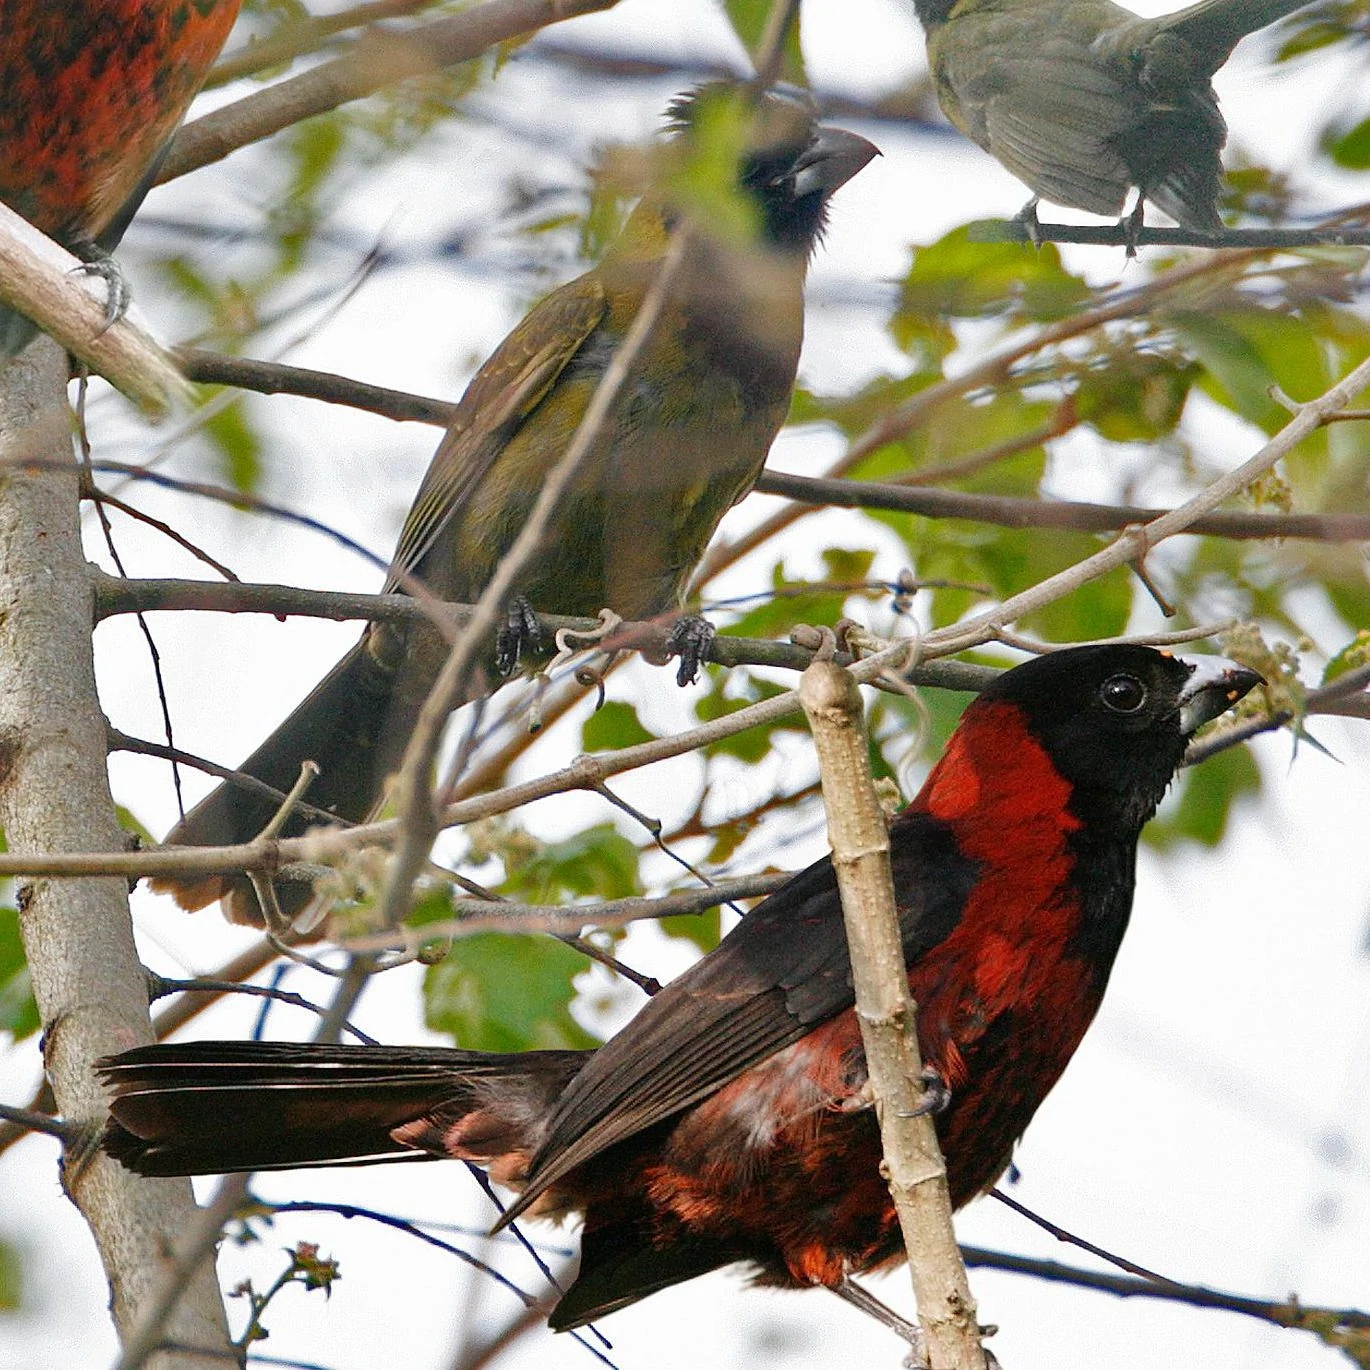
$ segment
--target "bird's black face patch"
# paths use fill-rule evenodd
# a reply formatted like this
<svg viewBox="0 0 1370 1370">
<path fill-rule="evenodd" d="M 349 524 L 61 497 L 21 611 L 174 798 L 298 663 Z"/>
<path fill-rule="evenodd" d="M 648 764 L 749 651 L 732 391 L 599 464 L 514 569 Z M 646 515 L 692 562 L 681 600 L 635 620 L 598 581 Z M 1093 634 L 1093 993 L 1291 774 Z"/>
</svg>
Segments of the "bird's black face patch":
<svg viewBox="0 0 1370 1370">
<path fill-rule="evenodd" d="M 1102 645 L 1068 649 L 1037 658 L 1005 674 L 979 697 L 1012 703 L 1026 715 L 1031 730 L 1073 792 L 1071 809 L 1092 825 L 1137 831 L 1155 810 L 1183 756 L 1186 740 L 1181 727 L 1181 694 L 1191 674 L 1189 665 L 1175 656 L 1142 646 Z"/>
</svg>

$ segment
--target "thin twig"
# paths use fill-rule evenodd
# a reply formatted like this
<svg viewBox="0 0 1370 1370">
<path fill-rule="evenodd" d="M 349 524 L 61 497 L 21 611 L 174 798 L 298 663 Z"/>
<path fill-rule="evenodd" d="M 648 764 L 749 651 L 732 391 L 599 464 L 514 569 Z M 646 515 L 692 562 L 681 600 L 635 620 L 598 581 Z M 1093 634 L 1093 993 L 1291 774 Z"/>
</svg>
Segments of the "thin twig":
<svg viewBox="0 0 1370 1370">
<path fill-rule="evenodd" d="M 432 76 L 438 70 L 474 59 L 500 43 L 510 42 L 567 19 L 612 8 L 618 0 L 489 0 L 470 9 L 398 32 L 370 30 L 344 54 L 190 122 L 178 134 L 157 178 L 159 185 L 217 161 L 240 148 L 308 119 L 411 78 Z"/>
<path fill-rule="evenodd" d="M 151 1295 L 141 1308 L 137 1322 L 124 1340 L 114 1370 L 139 1370 L 160 1346 L 164 1329 L 190 1280 L 202 1263 L 211 1258 L 219 1240 L 222 1228 L 242 1206 L 247 1196 L 248 1175 L 231 1175 L 222 1179 L 212 1202 L 194 1213 L 170 1257 Z"/>
<path fill-rule="evenodd" d="M 1298 1299 L 1266 1300 L 1224 1292 L 1197 1285 L 1163 1282 L 1079 1268 L 1054 1261 L 1015 1255 L 967 1245 L 961 1247 L 967 1266 L 1028 1275 L 1042 1280 L 1129 1297 L 1157 1299 L 1241 1314 L 1282 1327 L 1311 1331 L 1334 1346 L 1339 1328 L 1364 1334 L 1370 1327 L 1370 1313 L 1352 1309 L 1335 1309 L 1303 1304 Z"/>
<path fill-rule="evenodd" d="M 1219 249 L 1287 249 L 1323 246 L 1370 246 L 1370 229 L 1359 227 L 1290 228 L 1226 228 L 1214 234 L 1180 228 L 1147 226 L 1137 229 L 1124 222 L 1108 225 L 1089 225 L 1028 223 L 1017 220 L 983 220 L 970 225 L 968 237 L 977 242 L 1063 243 L 1120 247 L 1173 246 Z"/>
<path fill-rule="evenodd" d="M 815 505 L 900 511 L 932 518 L 958 518 L 1012 528 L 1065 529 L 1088 532 L 1118 531 L 1135 524 L 1150 523 L 1171 511 L 1158 508 L 977 494 L 912 485 L 806 477 L 766 470 L 756 484 L 755 490 Z M 1347 513 L 1269 514 L 1225 512 L 1213 512 L 1192 521 L 1185 531 L 1241 540 L 1289 538 L 1330 542 L 1370 540 L 1370 514 Z"/>
</svg>

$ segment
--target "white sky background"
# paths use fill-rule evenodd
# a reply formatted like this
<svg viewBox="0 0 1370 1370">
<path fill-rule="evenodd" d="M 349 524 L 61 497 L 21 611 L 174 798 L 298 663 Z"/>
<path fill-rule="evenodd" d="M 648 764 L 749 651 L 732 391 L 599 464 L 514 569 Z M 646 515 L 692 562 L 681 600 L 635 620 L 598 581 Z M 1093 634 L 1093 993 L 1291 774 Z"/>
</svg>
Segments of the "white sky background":
<svg viewBox="0 0 1370 1370">
<path fill-rule="evenodd" d="M 1247 1294 L 1370 1306 L 1370 875 L 1365 834 L 1370 804 L 1370 729 L 1327 720 L 1314 729 L 1342 764 L 1305 749 L 1292 767 L 1287 736 L 1254 743 L 1267 783 L 1261 804 L 1240 806 L 1222 849 L 1142 858 L 1134 919 L 1099 1020 L 1020 1147 L 1018 1198 L 1065 1226 L 1162 1273 Z M 490 213 L 508 159 L 518 156 L 576 196 L 594 142 L 649 135 L 675 82 L 627 82 L 586 95 L 566 72 L 516 58 L 472 103 L 498 120 L 462 124 L 401 165 L 361 178 L 332 223 L 353 244 L 416 248 Z M 813 270 L 805 382 L 833 390 L 903 362 L 880 331 L 881 301 L 907 265 L 907 248 L 971 217 L 1013 214 L 1027 193 L 980 150 L 949 134 L 924 137 L 855 125 L 886 152 L 838 196 L 828 246 Z M 221 1279 L 272 1279 L 282 1246 L 312 1239 L 343 1264 L 332 1301 L 291 1290 L 271 1309 L 263 1352 L 344 1370 L 390 1365 L 436 1370 L 449 1364 L 463 1324 L 482 1340 L 513 1315 L 513 1298 L 448 1258 L 372 1225 L 314 1215 L 281 1221 L 256 1253 L 226 1252 Z M 1005 1370 L 1122 1369 L 1325 1370 L 1345 1362 L 1306 1334 L 1271 1330 L 1234 1316 L 1075 1291 L 1017 1277 L 972 1271 L 972 1282 Z M 453 396 L 542 288 L 521 271 L 523 242 L 496 226 L 473 242 L 468 260 L 386 272 L 287 360 L 417 391 Z M 660 1293 L 602 1324 L 619 1370 L 897 1365 L 903 1352 L 888 1334 L 824 1293 L 756 1293 L 726 1273 Z M 240 760 L 355 637 L 354 626 L 168 614 L 155 619 L 182 746 L 229 763 Z M 438 435 L 296 399 L 250 401 L 272 437 L 269 495 L 335 525 L 385 555 Z M 36 1138 L 0 1157 L 0 1233 L 25 1245 L 32 1285 L 28 1312 L 0 1322 L 0 1367 L 105 1366 L 114 1348 L 90 1237 L 58 1190 L 51 1143 Z M 1311 135 L 1346 92 L 1346 70 L 1325 57 L 1272 71 L 1250 44 L 1218 79 L 1235 146 L 1258 147 L 1275 166 L 1299 166 Z M 310 534 L 139 488 L 137 501 L 184 528 L 248 579 L 372 590 L 380 575 Z M 806 49 L 816 87 L 875 95 L 923 66 L 922 37 L 898 0 L 806 4 Z M 262 1196 L 326 1198 L 479 1227 L 490 1215 L 461 1166 L 436 1164 L 259 1178 Z M 634 42 L 651 55 L 739 58 L 708 0 L 627 0 L 611 13 L 561 26 L 559 41 Z M 209 913 L 190 919 L 141 892 L 134 901 L 146 960 L 163 973 L 210 972 L 248 941 Z M 148 211 L 252 226 L 274 191 L 250 151 L 153 198 Z M 160 736 L 145 654 L 129 620 L 98 632 L 104 703 L 115 725 L 141 736 Z M 988 1199 L 961 1213 L 957 1230 L 970 1243 L 1090 1264 Z M 411 972 L 398 972 L 367 991 L 357 1021 L 387 1041 L 424 1041 Z M 116 795 L 159 833 L 175 815 L 164 767 L 116 757 Z M 595 1362 L 568 1337 L 537 1331 L 495 1363 L 500 1370 L 581 1370 Z M 120 522 L 119 539 L 134 575 L 202 573 L 166 544 Z M 641 670 L 615 678 L 614 697 L 638 699 L 654 724 L 683 717 L 664 673 Z M 91 414 L 97 457 L 146 459 L 146 440 L 105 400 Z M 1110 490 L 1085 446 L 1073 443 L 1052 468 L 1052 489 L 1087 498 Z M 812 474 L 839 449 L 830 433 L 785 435 L 771 463 Z M 814 541 L 849 546 L 854 517 L 835 511 L 795 546 L 793 570 L 817 570 Z M 1226 467 L 1249 456 L 1260 436 L 1229 421 L 1213 427 L 1208 457 Z M 196 1022 L 194 1036 L 246 1036 L 257 1007 L 235 1000 Z M 625 782 L 624 795 L 668 820 L 675 797 L 667 770 Z M 639 930 L 626 957 L 658 976 L 679 969 L 679 950 Z M 34 1080 L 32 1055 L 0 1062 L 0 1098 L 24 1100 Z M 544 804 L 530 817 L 551 832 L 609 816 L 582 797 L 560 817 Z M 1120 265 L 1116 251 L 1073 249 L 1070 260 L 1112 280 Z M 574 754 L 579 724 L 538 747 L 540 767 Z M 783 851 L 796 867 L 824 849 L 818 822 Z M 174 332 L 175 306 L 146 290 L 141 301 L 163 335 Z M 775 758 L 771 773 L 800 779 L 813 765 L 800 748 Z M 730 516 L 724 531 L 748 527 L 774 503 L 754 496 Z M 883 1298 L 909 1311 L 908 1277 L 901 1270 L 879 1284 Z M 1326 183 L 1329 205 L 1365 195 L 1345 177 Z M 356 261 L 343 249 L 323 260 L 334 286 Z M 304 1036 L 310 1023 L 283 1009 L 272 1031 Z M 773 833 L 744 851 L 743 869 L 776 852 Z M 755 589 L 764 565 L 733 572 L 728 590 Z M 541 1285 L 517 1253 L 505 1267 L 527 1289 Z M 904 563 L 892 537 L 878 569 L 892 575 Z M 139 288 L 137 228 L 123 255 Z M 289 987 L 322 999 L 327 989 L 301 975 Z M 1128 462 L 1146 497 L 1146 453 Z M 513 142 L 507 126 L 539 137 Z"/>
</svg>

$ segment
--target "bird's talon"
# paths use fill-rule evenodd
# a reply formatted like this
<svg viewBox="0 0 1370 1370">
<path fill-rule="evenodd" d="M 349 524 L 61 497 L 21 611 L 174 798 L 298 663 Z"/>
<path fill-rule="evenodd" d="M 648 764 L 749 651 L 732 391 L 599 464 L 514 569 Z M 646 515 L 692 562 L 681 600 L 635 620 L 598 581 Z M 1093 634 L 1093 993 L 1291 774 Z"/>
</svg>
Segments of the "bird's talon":
<svg viewBox="0 0 1370 1370">
<path fill-rule="evenodd" d="M 693 683 L 697 679 L 700 669 L 717 634 L 716 628 L 700 615 L 690 615 L 681 618 L 676 622 L 667 638 L 667 651 L 678 658 L 677 683 L 682 688 Z"/>
<path fill-rule="evenodd" d="M 1127 259 L 1134 259 L 1137 255 L 1140 243 L 1140 238 L 1144 225 L 1145 197 L 1139 192 L 1136 204 L 1131 212 L 1120 221 L 1120 227 L 1123 229 Z"/>
<path fill-rule="evenodd" d="M 100 336 L 125 315 L 132 300 L 132 290 L 118 263 L 111 257 L 104 255 L 96 255 L 74 267 L 71 274 L 100 279 L 105 283 L 106 291 L 105 311 L 102 325 L 96 336 Z"/>
<path fill-rule="evenodd" d="M 505 622 L 497 634 L 495 660 L 496 670 L 501 677 L 509 677 L 518 669 L 521 659 L 526 653 L 535 652 L 542 642 L 542 629 L 536 615 L 528 601 L 521 595 L 514 598 L 508 609 Z"/>
<path fill-rule="evenodd" d="M 1021 224 L 1026 232 L 1031 245 L 1039 249 L 1042 245 L 1041 226 L 1037 213 L 1038 197 L 1034 196 L 1023 207 L 1014 218 L 1014 222 Z"/>
<path fill-rule="evenodd" d="M 952 1091 L 939 1071 L 933 1065 L 924 1065 L 920 1075 L 923 1091 L 922 1099 L 912 1111 L 901 1116 L 915 1118 L 930 1114 L 939 1115 L 949 1107 L 953 1097 Z"/>
</svg>

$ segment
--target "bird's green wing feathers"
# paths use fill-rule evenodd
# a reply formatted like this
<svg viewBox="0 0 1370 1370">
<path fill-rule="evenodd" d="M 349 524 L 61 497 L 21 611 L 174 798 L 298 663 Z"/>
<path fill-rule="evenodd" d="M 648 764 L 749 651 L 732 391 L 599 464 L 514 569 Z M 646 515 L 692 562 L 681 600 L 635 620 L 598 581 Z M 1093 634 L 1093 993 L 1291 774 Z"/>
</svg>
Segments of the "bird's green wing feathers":
<svg viewBox="0 0 1370 1370">
<path fill-rule="evenodd" d="M 604 290 L 596 272 L 590 272 L 566 284 L 535 306 L 478 371 L 465 392 L 453 420 L 434 457 L 403 528 L 386 589 L 394 589 L 402 573 L 414 570 L 473 488 L 481 482 L 513 432 L 539 404 L 604 317 L 607 308 Z"/>
</svg>

